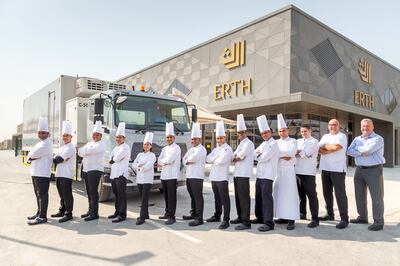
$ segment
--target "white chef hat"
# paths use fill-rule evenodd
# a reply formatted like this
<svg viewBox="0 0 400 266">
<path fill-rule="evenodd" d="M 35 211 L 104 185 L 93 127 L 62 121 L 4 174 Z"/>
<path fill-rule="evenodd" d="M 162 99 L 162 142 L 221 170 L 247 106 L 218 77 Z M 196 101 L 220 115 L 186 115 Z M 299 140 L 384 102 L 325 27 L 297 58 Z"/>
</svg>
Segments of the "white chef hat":
<svg viewBox="0 0 400 266">
<path fill-rule="evenodd" d="M 287 128 L 287 126 L 284 118 L 282 114 L 278 114 L 277 117 L 277 121 L 278 129 L 280 129 Z"/>
<path fill-rule="evenodd" d="M 96 121 L 96 122 L 93 129 L 93 133 L 97 133 L 104 134 L 104 129 L 102 127 L 102 122 L 100 121 Z"/>
<path fill-rule="evenodd" d="M 126 126 L 125 122 L 120 122 L 118 126 L 118 128 L 116 132 L 116 136 L 124 136 L 125 138 L 125 124 Z"/>
<path fill-rule="evenodd" d="M 243 114 L 238 114 L 237 117 L 237 132 L 246 131 L 247 129 L 246 127 L 244 118 Z"/>
<path fill-rule="evenodd" d="M 62 126 L 62 135 L 67 134 L 72 136 L 73 135 L 72 124 L 70 121 L 63 121 Z"/>
<path fill-rule="evenodd" d="M 224 123 L 221 119 L 221 121 L 217 121 L 216 124 L 216 137 L 219 137 L 226 136 L 225 133 Z"/>
<path fill-rule="evenodd" d="M 38 126 L 38 130 L 37 130 L 38 132 L 42 131 L 45 132 L 49 132 L 48 123 L 47 118 L 45 117 L 39 117 Z"/>
<path fill-rule="evenodd" d="M 154 134 L 153 132 L 146 132 L 145 137 L 143 143 L 148 143 L 152 144 L 153 140 Z"/>
<path fill-rule="evenodd" d="M 192 126 L 191 137 L 192 138 L 201 138 L 202 134 L 200 128 L 200 124 L 196 122 L 193 122 Z"/>
<path fill-rule="evenodd" d="M 270 130 L 270 128 L 268 124 L 268 122 L 265 115 L 261 115 L 256 118 L 257 120 L 258 125 L 260 133 L 262 133 L 268 130 Z"/>
<path fill-rule="evenodd" d="M 169 135 L 175 136 L 174 129 L 174 127 L 173 122 L 167 122 L 166 125 L 166 130 L 165 132 L 166 136 L 171 136 Z"/>
</svg>

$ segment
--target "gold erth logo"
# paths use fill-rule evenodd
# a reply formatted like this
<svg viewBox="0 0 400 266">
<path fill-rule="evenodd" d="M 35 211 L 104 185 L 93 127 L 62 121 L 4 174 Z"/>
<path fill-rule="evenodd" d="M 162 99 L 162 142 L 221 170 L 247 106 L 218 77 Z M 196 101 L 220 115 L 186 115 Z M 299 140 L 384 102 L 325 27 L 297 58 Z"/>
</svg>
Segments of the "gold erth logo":
<svg viewBox="0 0 400 266">
<path fill-rule="evenodd" d="M 358 71 L 360 75 L 361 80 L 369 84 L 371 84 L 372 80 L 371 69 L 371 64 L 369 64 L 366 60 L 362 60 L 360 57 L 358 65 Z"/>
<path fill-rule="evenodd" d="M 221 63 L 225 65 L 228 69 L 232 69 L 241 65 L 245 65 L 245 45 L 246 45 L 245 41 L 240 41 L 242 42 L 233 43 L 232 47 L 228 47 L 224 48 L 223 53 L 221 57 Z"/>
</svg>

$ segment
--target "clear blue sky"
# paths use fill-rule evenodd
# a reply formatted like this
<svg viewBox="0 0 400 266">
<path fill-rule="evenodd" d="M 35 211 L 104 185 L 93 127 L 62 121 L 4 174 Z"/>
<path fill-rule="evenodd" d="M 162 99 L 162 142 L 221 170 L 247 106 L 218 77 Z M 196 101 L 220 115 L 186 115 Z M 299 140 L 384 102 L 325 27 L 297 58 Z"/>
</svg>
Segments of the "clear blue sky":
<svg viewBox="0 0 400 266">
<path fill-rule="evenodd" d="M 332 1 L 234 0 L 227 1 L 213 0 L 192 1 L 188 0 L 150 1 L 60 0 L 38 0 L 34 1 L 10 0 L 0 0 L 0 83 L 2 95 L 0 99 L 0 115 L 1 119 L 0 140 L 11 137 L 16 131 L 16 125 L 22 122 L 22 109 L 23 99 L 57 78 L 60 74 L 89 76 L 112 81 L 235 28 L 287 5 L 293 4 L 395 66 L 400 67 L 400 37 L 399 33 L 400 19 L 400 1 L 372 1 L 346 0 Z"/>
</svg>

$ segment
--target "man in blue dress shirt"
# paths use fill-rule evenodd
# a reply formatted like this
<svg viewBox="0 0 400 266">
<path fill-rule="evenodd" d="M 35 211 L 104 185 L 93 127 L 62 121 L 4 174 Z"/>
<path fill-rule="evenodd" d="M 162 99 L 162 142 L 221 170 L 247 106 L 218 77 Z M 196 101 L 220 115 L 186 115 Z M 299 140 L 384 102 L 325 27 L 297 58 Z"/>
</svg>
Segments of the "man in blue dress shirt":
<svg viewBox="0 0 400 266">
<path fill-rule="evenodd" d="M 382 137 L 374 132 L 374 125 L 372 119 L 363 119 L 361 122 L 361 129 L 362 135 L 355 138 L 347 150 L 347 154 L 355 158 L 356 167 L 357 166 L 354 177 L 354 182 L 357 211 L 359 215 L 356 219 L 350 219 L 351 223 L 368 224 L 367 193 L 367 189 L 368 187 L 372 200 L 372 208 L 374 223 L 368 227 L 368 230 L 373 231 L 378 231 L 383 229 L 384 223 L 384 203 L 383 198 L 384 192 L 383 177 L 382 173 L 383 167 L 381 166 L 385 163 L 384 152 L 384 141 Z"/>
</svg>

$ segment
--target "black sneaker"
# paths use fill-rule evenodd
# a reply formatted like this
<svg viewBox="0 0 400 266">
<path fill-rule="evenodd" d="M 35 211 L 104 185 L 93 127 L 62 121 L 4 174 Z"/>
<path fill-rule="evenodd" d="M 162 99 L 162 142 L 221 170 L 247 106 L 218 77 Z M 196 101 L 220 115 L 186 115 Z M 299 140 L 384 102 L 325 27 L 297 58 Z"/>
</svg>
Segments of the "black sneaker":
<svg viewBox="0 0 400 266">
<path fill-rule="evenodd" d="M 256 218 L 257 219 L 251 219 L 250 222 L 252 224 L 260 224 L 264 223 L 260 220 Z"/>
<path fill-rule="evenodd" d="M 256 229 L 261 232 L 265 232 L 269 231 L 274 230 L 274 227 L 269 225 L 264 224 L 262 225 Z"/>
<path fill-rule="evenodd" d="M 334 221 L 334 216 L 326 215 L 318 218 L 320 219 L 318 220 L 323 221 Z"/>
<path fill-rule="evenodd" d="M 192 220 L 196 218 L 192 215 L 183 215 L 182 218 L 184 220 Z"/>
<path fill-rule="evenodd" d="M 251 224 L 242 224 L 235 226 L 235 230 L 242 230 L 251 229 Z"/>
<path fill-rule="evenodd" d="M 30 225 L 35 225 L 45 223 L 47 222 L 47 218 L 43 218 L 37 217 L 33 220 L 31 220 L 27 222 L 29 226 Z"/>
<path fill-rule="evenodd" d="M 60 219 L 58 221 L 59 223 L 63 223 L 73 219 L 73 216 L 71 215 L 65 215 Z"/>
<path fill-rule="evenodd" d="M 89 217 L 91 213 L 92 212 L 88 211 L 86 213 L 81 215 L 80 217 L 83 218 Z"/>
<path fill-rule="evenodd" d="M 368 227 L 368 230 L 371 231 L 378 231 L 383 230 L 383 225 L 379 225 L 379 224 L 374 223 Z"/>
<path fill-rule="evenodd" d="M 273 221 L 277 224 L 287 224 L 289 221 L 285 219 L 276 219 Z"/>
<path fill-rule="evenodd" d="M 206 220 L 208 222 L 219 222 L 222 220 L 218 217 L 216 217 L 215 215 L 211 217 Z"/>
<path fill-rule="evenodd" d="M 168 217 L 165 213 L 163 216 L 160 216 L 157 218 L 162 219 L 168 219 Z"/>
<path fill-rule="evenodd" d="M 366 219 L 362 219 L 360 216 L 355 219 L 351 219 L 350 222 L 350 223 L 359 224 L 368 224 L 368 220 Z"/>
<path fill-rule="evenodd" d="M 36 214 L 32 216 L 28 216 L 27 218 L 28 220 L 32 220 L 36 219 L 39 215 L 39 213 L 36 213 Z"/>
<path fill-rule="evenodd" d="M 140 225 L 146 222 L 145 221 L 145 220 L 141 218 L 137 218 L 136 225 Z"/>
<path fill-rule="evenodd" d="M 84 221 L 89 221 L 99 219 L 99 215 L 97 214 L 91 214 L 85 218 L 84 217 Z"/>
<path fill-rule="evenodd" d="M 295 228 L 295 222 L 293 221 L 289 221 L 287 226 L 287 230 L 294 230 Z"/>
<path fill-rule="evenodd" d="M 55 214 L 51 214 L 51 217 L 54 218 L 64 217 L 64 212 L 60 212 L 59 210 L 59 212 Z"/>
<path fill-rule="evenodd" d="M 165 223 L 167 225 L 171 225 L 175 223 L 176 221 L 176 219 L 174 218 L 168 218 L 167 222 L 166 220 Z"/>
<path fill-rule="evenodd" d="M 189 221 L 189 226 L 193 226 L 191 227 L 198 226 L 204 224 L 203 220 L 198 220 L 196 219 L 194 220 L 190 222 Z"/>
<path fill-rule="evenodd" d="M 319 221 L 313 220 L 306 226 L 309 228 L 314 228 L 318 226 L 319 226 Z"/>
<path fill-rule="evenodd" d="M 231 224 L 239 224 L 243 221 L 239 218 L 237 218 L 235 219 L 230 221 Z"/>
<path fill-rule="evenodd" d="M 123 221 L 127 219 L 121 216 L 117 216 L 116 218 L 112 220 L 112 223 L 118 223 Z"/>
<path fill-rule="evenodd" d="M 114 213 L 114 214 L 108 216 L 107 218 L 109 219 L 113 219 L 118 217 L 118 213 Z"/>
<path fill-rule="evenodd" d="M 222 230 L 225 229 L 226 229 L 230 226 L 229 221 L 224 220 L 224 222 L 223 220 L 221 224 L 220 224 L 218 228 Z"/>
<path fill-rule="evenodd" d="M 337 229 L 343 229 L 347 227 L 348 227 L 348 222 L 343 220 L 341 220 L 336 226 Z"/>
</svg>

